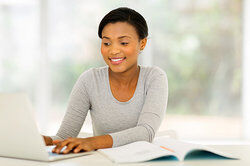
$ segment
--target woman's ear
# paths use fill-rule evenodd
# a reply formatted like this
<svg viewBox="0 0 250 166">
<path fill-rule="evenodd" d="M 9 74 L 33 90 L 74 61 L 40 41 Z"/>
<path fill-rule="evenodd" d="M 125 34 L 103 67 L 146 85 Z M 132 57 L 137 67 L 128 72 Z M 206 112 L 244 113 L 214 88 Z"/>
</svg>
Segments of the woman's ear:
<svg viewBox="0 0 250 166">
<path fill-rule="evenodd" d="M 140 51 L 142 51 L 145 47 L 147 42 L 147 38 L 145 38 L 141 40 L 140 43 Z"/>
</svg>

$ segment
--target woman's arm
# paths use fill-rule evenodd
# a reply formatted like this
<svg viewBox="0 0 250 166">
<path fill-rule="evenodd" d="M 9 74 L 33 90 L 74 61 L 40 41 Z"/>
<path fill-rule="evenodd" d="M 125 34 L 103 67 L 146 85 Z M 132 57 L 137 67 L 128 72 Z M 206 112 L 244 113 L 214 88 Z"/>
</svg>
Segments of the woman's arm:
<svg viewBox="0 0 250 166">
<path fill-rule="evenodd" d="M 69 101 L 66 113 L 59 129 L 56 136 L 54 136 L 50 137 L 54 140 L 62 140 L 71 137 L 76 137 L 79 133 L 84 122 L 90 107 L 90 102 L 89 97 L 87 91 L 85 87 L 85 83 L 89 78 L 89 72 L 85 71 L 79 78 L 75 84 L 71 92 L 69 99 Z"/>
</svg>

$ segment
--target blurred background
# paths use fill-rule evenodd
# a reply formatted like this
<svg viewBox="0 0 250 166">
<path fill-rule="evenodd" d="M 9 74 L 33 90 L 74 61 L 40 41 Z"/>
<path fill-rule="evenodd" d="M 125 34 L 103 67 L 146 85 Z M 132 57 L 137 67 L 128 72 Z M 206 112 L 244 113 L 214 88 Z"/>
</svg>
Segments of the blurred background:
<svg viewBox="0 0 250 166">
<path fill-rule="evenodd" d="M 34 107 L 39 128 L 42 134 L 49 135 L 55 135 L 60 125 L 66 109 L 69 95 L 76 80 L 82 72 L 92 67 L 105 66 L 100 50 L 101 41 L 97 34 L 99 22 L 112 9 L 123 6 L 131 7 L 143 15 L 148 22 L 149 30 L 149 39 L 145 50 L 140 56 L 140 64 L 147 66 L 158 66 L 165 70 L 168 76 L 169 84 L 169 99 L 165 119 L 159 130 L 175 130 L 180 138 L 188 140 L 219 141 L 245 140 L 249 138 L 250 128 L 248 117 L 250 113 L 247 100 L 249 96 L 247 72 L 249 72 L 250 61 L 246 54 L 250 52 L 246 46 L 250 43 L 246 36 L 250 39 L 249 31 L 245 28 L 250 26 L 248 20 L 250 7 L 249 0 L 244 1 L 240 0 L 141 0 L 128 0 L 124 1 L 118 0 L 0 0 L 0 93 L 19 92 L 24 92 L 28 94 Z M 81 131 L 92 132 L 91 119 L 89 115 Z"/>
</svg>

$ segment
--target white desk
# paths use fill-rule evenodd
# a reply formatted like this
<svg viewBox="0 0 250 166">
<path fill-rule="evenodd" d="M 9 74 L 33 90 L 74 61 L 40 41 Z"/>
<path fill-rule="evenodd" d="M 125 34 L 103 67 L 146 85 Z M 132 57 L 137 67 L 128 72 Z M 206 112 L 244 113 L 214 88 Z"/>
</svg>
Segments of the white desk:
<svg viewBox="0 0 250 166">
<path fill-rule="evenodd" d="M 182 162 L 170 160 L 156 161 L 147 162 L 131 164 L 115 164 L 97 152 L 91 155 L 84 156 L 75 158 L 51 162 L 41 162 L 26 160 L 7 158 L 0 157 L 0 166 L 110 166 L 114 165 L 131 166 L 183 166 L 236 166 L 246 166 L 250 165 L 250 145 L 214 145 L 210 147 L 214 147 L 218 149 L 218 150 L 222 150 L 226 152 L 229 152 L 241 158 L 241 160 L 214 159 L 202 160 L 187 160 Z"/>
</svg>

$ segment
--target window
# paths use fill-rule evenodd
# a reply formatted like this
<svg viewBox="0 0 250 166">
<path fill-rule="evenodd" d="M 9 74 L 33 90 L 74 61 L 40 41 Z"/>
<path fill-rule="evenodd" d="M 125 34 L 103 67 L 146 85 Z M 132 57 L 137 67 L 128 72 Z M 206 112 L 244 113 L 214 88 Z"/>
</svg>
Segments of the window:
<svg viewBox="0 0 250 166">
<path fill-rule="evenodd" d="M 144 65 L 156 65 L 165 70 L 168 76 L 169 84 L 169 100 L 165 118 L 160 130 L 175 129 L 180 138 L 189 139 L 241 139 L 243 130 L 241 105 L 242 97 L 241 89 L 242 85 L 242 17 L 242 1 L 222 0 L 223 1 L 209 0 L 200 1 L 192 0 L 167 0 L 145 1 L 139 0 L 135 2 L 131 0 L 125 1 L 79 1 L 75 0 L 69 1 L 54 0 L 46 1 L 27 1 L 23 3 L 15 1 L 0 3 L 0 44 L 4 46 L 0 48 L 0 91 L 26 91 L 31 97 L 36 109 L 41 131 L 45 134 L 55 134 L 63 118 L 70 92 L 78 76 L 86 69 L 105 65 L 100 52 L 100 40 L 97 33 L 99 23 L 103 16 L 111 10 L 120 6 L 127 6 L 136 10 L 144 16 L 148 23 L 149 29 L 149 36 L 148 43 L 140 58 L 140 63 Z M 91 125 L 89 117 L 83 127 L 83 131 L 91 132 Z"/>
</svg>

